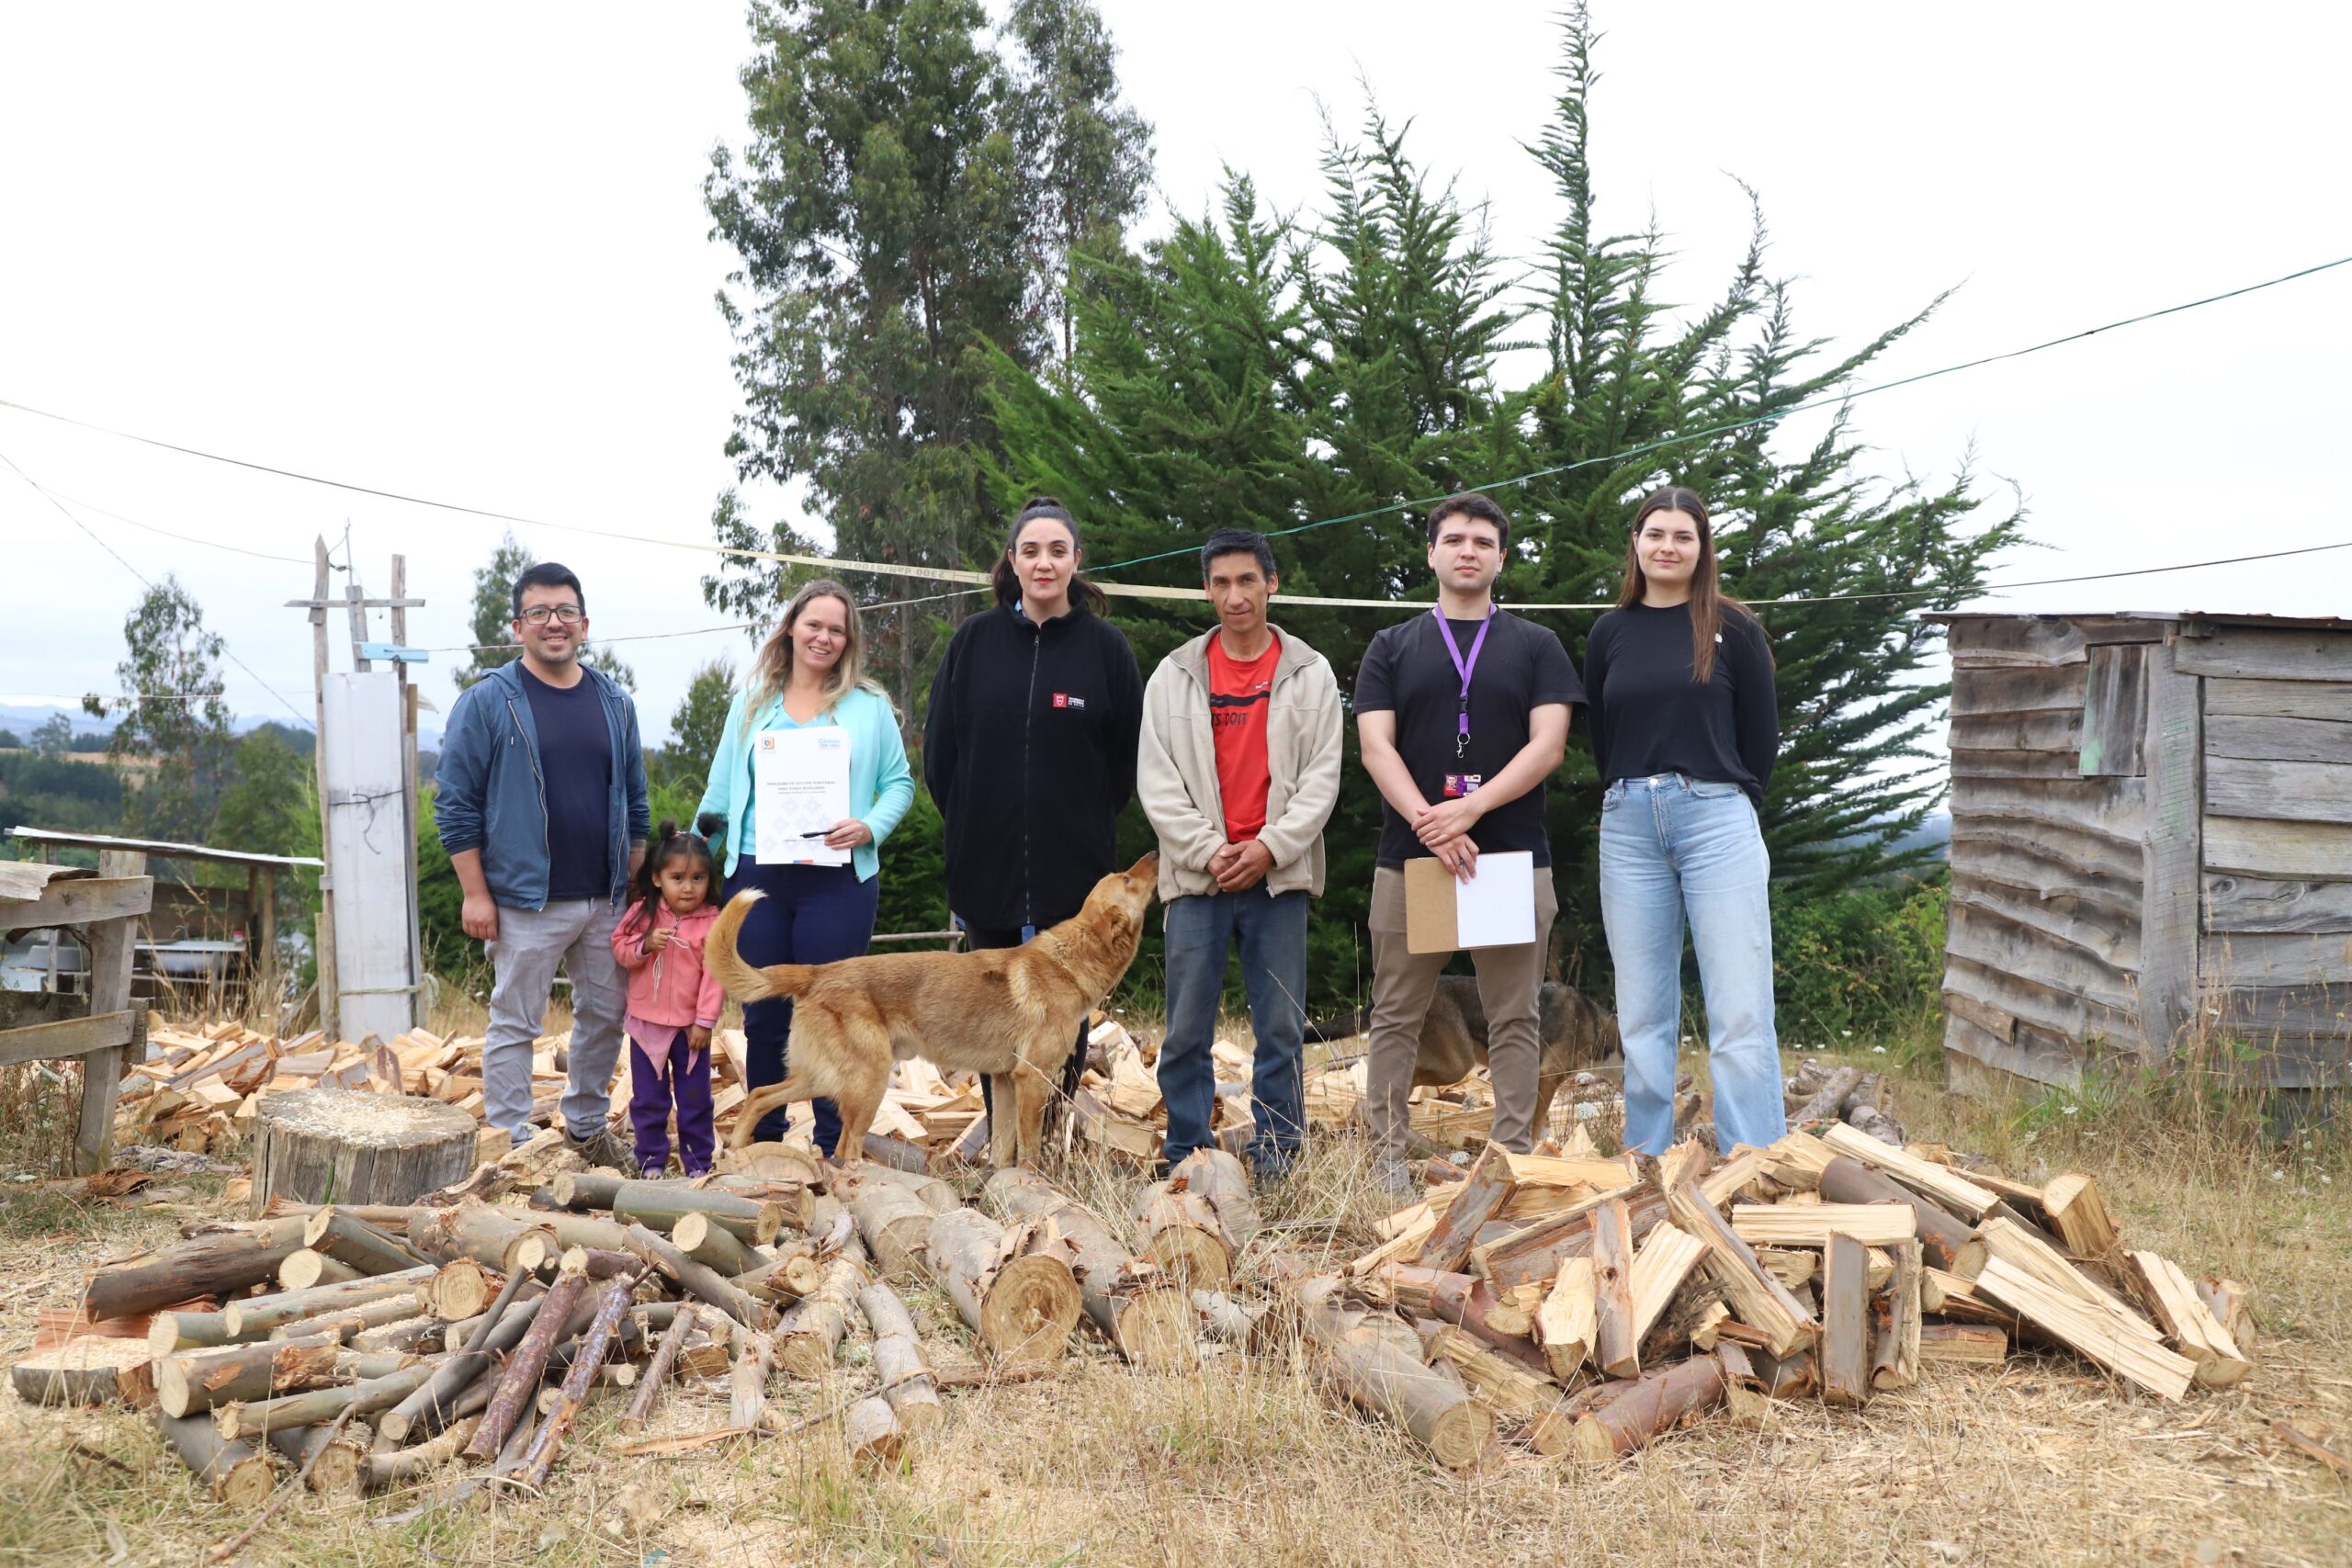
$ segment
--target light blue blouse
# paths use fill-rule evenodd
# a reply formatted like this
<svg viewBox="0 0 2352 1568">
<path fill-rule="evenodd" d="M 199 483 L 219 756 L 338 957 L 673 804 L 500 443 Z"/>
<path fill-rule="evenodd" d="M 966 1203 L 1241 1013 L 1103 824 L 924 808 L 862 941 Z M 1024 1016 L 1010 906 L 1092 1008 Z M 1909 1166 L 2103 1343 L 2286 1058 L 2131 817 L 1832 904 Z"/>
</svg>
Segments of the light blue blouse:
<svg viewBox="0 0 2352 1568">
<path fill-rule="evenodd" d="M 808 727 L 839 727 L 851 732 L 849 795 L 852 814 L 869 827 L 874 841 L 854 850 L 852 863 L 860 882 L 878 874 L 878 848 L 901 819 L 913 799 L 913 782 L 896 717 L 888 698 L 860 686 L 812 719 Z M 763 729 L 803 728 L 787 714 L 780 696 L 768 699 L 747 728 L 743 721 L 747 693 L 739 690 L 733 699 L 697 814 L 718 813 L 727 818 L 723 874 L 735 874 L 741 847 L 754 844 L 754 813 L 750 739 Z"/>
</svg>

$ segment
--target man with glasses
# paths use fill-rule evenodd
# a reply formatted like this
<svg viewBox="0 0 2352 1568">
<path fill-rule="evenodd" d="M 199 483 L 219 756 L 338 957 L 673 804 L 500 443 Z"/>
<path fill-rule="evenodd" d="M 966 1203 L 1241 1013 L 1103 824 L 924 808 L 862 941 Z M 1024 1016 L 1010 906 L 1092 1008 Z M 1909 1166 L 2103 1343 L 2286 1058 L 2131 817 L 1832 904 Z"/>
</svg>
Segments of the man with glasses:
<svg viewBox="0 0 2352 1568">
<path fill-rule="evenodd" d="M 550 561 L 530 566 L 513 583 L 514 628 L 523 654 L 463 692 L 450 713 L 437 773 L 435 818 L 463 893 L 462 929 L 486 944 L 495 972 L 482 1066 L 486 1120 L 522 1145 L 532 1134 L 532 1043 L 541 1031 L 559 964 L 571 982 L 573 1021 L 560 1124 L 589 1163 L 638 1174 L 628 1144 L 609 1132 L 610 1084 L 623 1037 L 625 987 L 609 944 L 628 881 L 641 862 L 650 821 L 642 749 L 633 701 L 615 682 L 580 660 L 588 628 L 581 583 L 570 570 Z"/>
</svg>

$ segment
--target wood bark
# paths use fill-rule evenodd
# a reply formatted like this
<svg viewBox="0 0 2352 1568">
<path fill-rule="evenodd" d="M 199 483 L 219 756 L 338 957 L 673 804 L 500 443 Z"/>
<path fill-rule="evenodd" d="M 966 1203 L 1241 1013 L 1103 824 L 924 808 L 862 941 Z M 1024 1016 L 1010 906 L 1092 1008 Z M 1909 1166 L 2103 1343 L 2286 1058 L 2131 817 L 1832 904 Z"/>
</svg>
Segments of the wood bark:
<svg viewBox="0 0 2352 1568">
<path fill-rule="evenodd" d="M 628 1235 L 630 1250 L 694 1297 L 714 1306 L 745 1327 L 763 1329 L 773 1318 L 769 1310 L 714 1269 L 680 1251 L 669 1239 L 642 1225 L 631 1224 Z"/>
<path fill-rule="evenodd" d="M 248 1404 L 232 1403 L 214 1407 L 213 1417 L 223 1436 L 254 1439 L 283 1427 L 311 1425 L 334 1419 L 348 1410 L 353 1416 L 369 1415 L 393 1406 L 430 1378 L 436 1363 L 422 1361 L 408 1369 L 381 1378 L 340 1386 L 322 1388 Z"/>
<path fill-rule="evenodd" d="M 368 1455 L 362 1442 L 330 1425 L 275 1429 L 268 1435 L 267 1445 L 295 1466 L 310 1490 L 322 1495 L 356 1495 L 361 1490 Z"/>
<path fill-rule="evenodd" d="M 246 1512 L 264 1506 L 276 1484 L 271 1461 L 248 1442 L 222 1438 L 210 1420 L 201 1416 L 175 1418 L 158 1415 L 157 1427 L 165 1442 L 218 1501 Z"/>
<path fill-rule="evenodd" d="M 626 1249 L 627 1226 L 612 1220 L 562 1211 L 553 1211 L 535 1215 L 532 1222 L 552 1235 L 560 1248 L 579 1247 L 591 1250 L 621 1251 Z"/>
<path fill-rule="evenodd" d="M 1707 1247 L 1706 1269 L 1740 1320 L 1758 1330 L 1775 1355 L 1786 1355 L 1809 1345 L 1818 1324 L 1785 1288 L 1761 1269 L 1751 1248 L 1736 1235 L 1697 1184 L 1686 1183 L 1667 1196 L 1668 1210 L 1678 1225 Z"/>
<path fill-rule="evenodd" d="M 616 1222 L 639 1224 L 666 1235 L 684 1213 L 699 1212 L 724 1227 L 748 1245 L 764 1245 L 775 1240 L 786 1219 L 784 1206 L 715 1189 L 662 1181 L 627 1181 L 615 1194 L 611 1207 Z"/>
<path fill-rule="evenodd" d="M 984 1353 L 993 1363 L 1058 1360 L 1082 1308 L 1082 1295 L 1066 1258 L 1040 1248 L 1041 1238 L 1024 1224 L 1024 1234 L 1008 1237 L 1007 1229 L 976 1210 L 959 1209 L 935 1217 L 928 1243 L 929 1264 L 967 1324 L 978 1336 Z"/>
<path fill-rule="evenodd" d="M 322 1336 L 241 1346 L 199 1355 L 164 1357 L 155 1363 L 157 1406 L 165 1416 L 178 1418 L 232 1401 L 264 1399 L 316 1386 L 336 1378 L 339 1346 L 332 1337 Z"/>
<path fill-rule="evenodd" d="M 696 1311 L 692 1303 L 682 1303 L 647 1367 L 631 1403 L 619 1426 L 624 1433 L 635 1434 L 643 1431 L 680 1352 L 696 1326 Z"/>
<path fill-rule="evenodd" d="M 197 1311 L 193 1312 L 157 1312 L 152 1315 L 147 1338 L 152 1353 L 160 1357 L 178 1350 L 214 1348 L 236 1342 L 228 1334 L 223 1313 Z M 254 1337 L 262 1337 L 258 1330 Z"/>
<path fill-rule="evenodd" d="M 270 1332 L 300 1320 L 388 1300 L 400 1300 L 414 1312 L 416 1289 L 431 1280 L 435 1271 L 430 1263 L 393 1274 L 370 1276 L 352 1281 L 230 1302 L 221 1311 L 225 1331 L 232 1340 Z"/>
<path fill-rule="evenodd" d="M 577 1213 L 597 1210 L 609 1211 L 619 1190 L 631 1179 L 615 1171 L 591 1170 L 558 1173 L 544 1190 L 557 1207 Z"/>
<path fill-rule="evenodd" d="M 93 1321 L 134 1315 L 206 1296 L 220 1298 L 270 1279 L 286 1258 L 302 1247 L 303 1218 L 291 1216 L 253 1228 L 209 1233 L 148 1257 L 97 1269 L 84 1292 L 83 1311 Z"/>
<path fill-rule="evenodd" d="M 587 1284 L 584 1273 L 564 1272 L 536 1304 L 536 1311 L 500 1376 L 480 1427 L 465 1450 L 468 1460 L 489 1461 L 501 1453 L 543 1376 L 546 1362 Z"/>
<path fill-rule="evenodd" d="M 1851 1067 L 1835 1069 L 1820 1089 L 1787 1115 L 1787 1125 L 1792 1129 L 1804 1129 L 1815 1123 L 1839 1121 L 1842 1106 L 1863 1078 L 1862 1069 Z"/>
<path fill-rule="evenodd" d="M 1873 1298 L 1873 1345 L 1871 1386 L 1881 1390 L 1911 1386 L 1917 1382 L 1921 1322 L 1920 1284 L 1924 1269 L 1922 1244 L 1915 1240 L 1895 1250 L 1894 1273 L 1884 1289 Z"/>
<path fill-rule="evenodd" d="M 936 1377 L 922 1353 L 910 1314 L 890 1285 L 877 1281 L 864 1288 L 856 1298 L 874 1336 L 874 1366 L 882 1384 L 881 1392 L 905 1432 L 915 1435 L 936 1425 L 944 1415 Z"/>
<path fill-rule="evenodd" d="M 1233 1248 L 1227 1239 L 1206 1198 L 1177 1184 L 1173 1178 L 1145 1190 L 1138 1199 L 1133 1214 L 1144 1243 L 1141 1258 L 1158 1266 L 1184 1289 L 1223 1290 L 1230 1283 Z"/>
<path fill-rule="evenodd" d="M 764 1259 L 724 1225 L 703 1213 L 691 1213 L 681 1216 L 673 1228 L 670 1238 L 682 1253 L 729 1278 L 735 1278 L 761 1266 Z"/>
<path fill-rule="evenodd" d="M 1905 1148 L 1891 1147 L 1858 1130 L 1840 1123 L 1824 1130 L 1821 1140 L 1834 1150 L 1869 1168 L 1879 1169 L 1969 1221 L 1981 1221 L 1998 1200 L 1997 1195 L 1948 1167 L 1938 1165 Z"/>
<path fill-rule="evenodd" d="M 274 1194 L 306 1201 L 337 1201 L 359 1203 L 405 1203 L 461 1179 L 474 1169 L 480 1125 L 470 1114 L 436 1100 L 340 1089 L 307 1089 L 271 1094 L 258 1103 L 253 1129 L 253 1199 L 257 1213 Z"/>
<path fill-rule="evenodd" d="M 1822 1330 L 1819 1353 L 1824 1403 L 1858 1407 L 1869 1398 L 1871 1364 L 1865 1250 L 1862 1242 L 1840 1231 L 1827 1235 L 1822 1301 Z"/>
<path fill-rule="evenodd" d="M 1634 1322 L 1632 1285 L 1634 1248 L 1630 1234 L 1630 1218 L 1623 1201 L 1613 1198 L 1602 1204 L 1593 1216 L 1591 1256 L 1595 1294 L 1594 1359 L 1607 1377 L 1624 1379 L 1637 1376 L 1639 1336 Z"/>
<path fill-rule="evenodd" d="M 864 1266 L 849 1258 L 836 1258 L 824 1265 L 818 1289 L 786 1311 L 776 1331 L 776 1353 L 788 1375 L 806 1380 L 820 1380 L 831 1371 L 840 1345 L 846 1333 L 858 1294 L 868 1281 Z"/>
<path fill-rule="evenodd" d="M 1184 1289 L 1157 1265 L 1130 1256 L 1102 1223 L 1039 1175 L 1016 1167 L 993 1173 L 983 1189 L 984 1199 L 1004 1220 L 1014 1223 L 1050 1220 L 1076 1250 L 1070 1264 L 1086 1317 L 1128 1361 L 1152 1370 L 1193 1367 L 1198 1360 L 1196 1323 Z"/>
<path fill-rule="evenodd" d="M 478 1427 L 481 1416 L 478 1412 L 462 1416 L 431 1440 L 395 1452 L 379 1452 L 368 1456 L 360 1484 L 365 1491 L 379 1491 L 416 1479 L 433 1469 L 455 1460 Z"/>
<path fill-rule="evenodd" d="M 1521 1314 L 1500 1299 L 1487 1283 L 1470 1275 L 1429 1269 L 1411 1264 L 1389 1263 L 1374 1269 L 1373 1282 L 1392 1293 L 1396 1305 L 1408 1313 L 1428 1314 L 1467 1330 L 1495 1350 L 1520 1361 L 1540 1375 L 1552 1369 L 1531 1337 L 1534 1326 L 1533 1313 Z M 1517 1318 L 1525 1316 L 1526 1329 L 1517 1327 Z"/>
<path fill-rule="evenodd" d="M 1421 1340 L 1425 1361 L 1445 1361 L 1498 1412 L 1525 1419 L 1533 1418 L 1554 1408 L 1561 1395 L 1560 1384 L 1547 1375 L 1501 1355 L 1459 1327 L 1425 1318 L 1415 1320 L 1414 1326 Z"/>
<path fill-rule="evenodd" d="M 843 1416 L 843 1436 L 853 1464 L 861 1471 L 885 1470 L 897 1465 L 902 1457 L 906 1435 L 893 1405 L 881 1397 L 869 1397 L 853 1405 Z"/>
<path fill-rule="evenodd" d="M 1724 1395 L 1724 1367 L 1717 1356 L 1703 1356 L 1647 1373 L 1600 1408 L 1578 1415 L 1571 1438 L 1572 1452 L 1586 1461 L 1606 1461 L 1645 1447 L 1676 1425 L 1719 1404 Z"/>
<path fill-rule="evenodd" d="M 1849 1204 L 1903 1201 L 1913 1211 L 1917 1235 L 1926 1249 L 1926 1261 L 1936 1268 L 1951 1269 L 1974 1234 L 1971 1225 L 1932 1201 L 1847 1156 L 1833 1156 L 1819 1173 L 1819 1189 L 1824 1201 Z"/>
<path fill-rule="evenodd" d="M 1498 1216 L 1517 1189 L 1510 1154 L 1499 1145 L 1488 1141 L 1466 1174 L 1466 1179 L 1451 1190 L 1452 1197 L 1414 1260 L 1424 1267 L 1449 1271 L 1458 1270 L 1468 1260 L 1483 1224 Z"/>
<path fill-rule="evenodd" d="M 356 1306 L 338 1308 L 282 1325 L 270 1332 L 274 1339 L 327 1335 L 342 1342 L 350 1342 L 362 1333 L 397 1324 L 414 1324 L 418 1339 L 429 1342 L 437 1333 L 438 1325 L 420 1316 L 423 1311 L 413 1290 L 406 1294 L 385 1298 Z"/>
<path fill-rule="evenodd" d="M 396 1236 L 356 1216 L 329 1206 L 313 1214 L 305 1224 L 304 1246 L 368 1275 L 385 1275 L 408 1269 L 429 1260 L 404 1239 Z"/>
<path fill-rule="evenodd" d="M 519 1474 L 525 1485 L 543 1487 L 563 1438 L 568 1434 L 631 1304 L 635 1281 L 622 1278 L 605 1285 L 587 1328 L 581 1334 L 571 1367 L 560 1388 L 557 1403 L 541 1422 Z"/>
<path fill-rule="evenodd" d="M 738 1326 L 734 1332 L 735 1359 L 730 1385 L 730 1425 L 747 1431 L 759 1427 L 766 1404 L 766 1384 L 772 1371 L 775 1351 L 775 1342 L 768 1334 Z"/>
<path fill-rule="evenodd" d="M 482 1203 L 468 1202 L 437 1212 L 411 1229 L 410 1243 L 423 1255 L 441 1262 L 463 1256 L 508 1274 L 516 1271 L 533 1272 L 559 1256 L 561 1248 L 550 1230 L 517 1213 Z"/>
<path fill-rule="evenodd" d="M 281 1290 L 307 1290 L 318 1285 L 346 1282 L 362 1277 L 362 1271 L 317 1251 L 306 1247 L 290 1255 L 279 1267 L 277 1277 Z"/>
<path fill-rule="evenodd" d="M 917 1278 L 935 1210 L 910 1188 L 888 1180 L 870 1179 L 843 1184 L 847 1190 L 840 1194 L 883 1276 L 899 1281 Z"/>
<path fill-rule="evenodd" d="M 1475 1466 L 1495 1436 L 1494 1415 L 1459 1382 L 1424 1365 L 1413 1348 L 1400 1345 L 1393 1330 L 1403 1327 L 1393 1319 L 1341 1307 L 1337 1301 L 1337 1276 L 1320 1276 L 1296 1288 L 1301 1331 L 1320 1373 L 1338 1393 L 1366 1412 L 1387 1418 L 1407 1430 L 1448 1469 L 1465 1470 Z"/>
</svg>

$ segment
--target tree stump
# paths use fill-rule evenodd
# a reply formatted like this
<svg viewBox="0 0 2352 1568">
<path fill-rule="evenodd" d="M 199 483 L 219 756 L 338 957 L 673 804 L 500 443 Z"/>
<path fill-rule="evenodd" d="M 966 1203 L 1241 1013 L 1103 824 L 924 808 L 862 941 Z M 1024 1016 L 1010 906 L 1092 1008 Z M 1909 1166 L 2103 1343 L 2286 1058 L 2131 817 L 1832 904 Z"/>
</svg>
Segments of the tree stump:
<svg viewBox="0 0 2352 1568">
<path fill-rule="evenodd" d="M 271 1095 L 255 1108 L 252 1199 L 258 1215 L 273 1195 L 308 1203 L 405 1204 L 465 1178 L 473 1170 L 480 1126 L 469 1113 L 431 1099 L 335 1089 L 307 1089 Z"/>
</svg>

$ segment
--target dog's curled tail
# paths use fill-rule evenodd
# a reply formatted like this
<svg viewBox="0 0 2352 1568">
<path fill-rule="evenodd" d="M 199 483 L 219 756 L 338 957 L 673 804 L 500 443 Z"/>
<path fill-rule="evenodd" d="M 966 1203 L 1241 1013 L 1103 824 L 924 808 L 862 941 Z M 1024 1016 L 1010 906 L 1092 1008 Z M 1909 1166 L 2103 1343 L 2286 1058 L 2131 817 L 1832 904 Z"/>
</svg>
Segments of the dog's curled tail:
<svg viewBox="0 0 2352 1568">
<path fill-rule="evenodd" d="M 738 932 L 752 906 L 765 895 L 756 890 L 744 890 L 729 901 L 706 938 L 704 959 L 706 970 L 718 979 L 727 994 L 742 1002 L 798 995 L 814 966 L 784 964 L 758 968 L 743 961 L 738 947 Z"/>
</svg>

